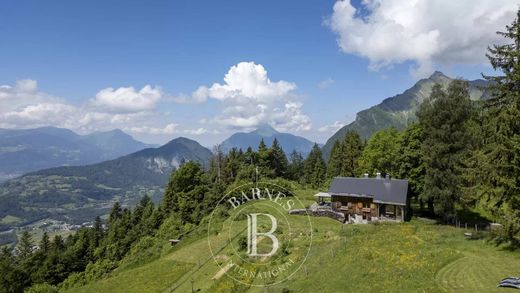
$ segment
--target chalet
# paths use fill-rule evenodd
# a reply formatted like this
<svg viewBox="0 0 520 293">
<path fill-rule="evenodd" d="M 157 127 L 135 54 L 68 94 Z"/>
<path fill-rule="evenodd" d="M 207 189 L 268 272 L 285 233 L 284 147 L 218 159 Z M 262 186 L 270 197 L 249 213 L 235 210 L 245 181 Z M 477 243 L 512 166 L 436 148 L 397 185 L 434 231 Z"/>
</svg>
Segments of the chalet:
<svg viewBox="0 0 520 293">
<path fill-rule="evenodd" d="M 365 223 L 371 221 L 388 220 L 401 222 L 405 220 L 408 201 L 407 195 L 408 185 L 408 180 L 391 179 L 389 175 L 382 177 L 379 172 L 375 178 L 369 178 L 367 173 L 364 178 L 340 177 L 335 177 L 329 189 L 328 193 L 318 193 L 316 196 L 323 207 L 323 205 L 329 206 L 335 212 L 344 213 L 346 222 L 361 223 Z M 331 203 L 324 203 L 329 200 Z"/>
</svg>

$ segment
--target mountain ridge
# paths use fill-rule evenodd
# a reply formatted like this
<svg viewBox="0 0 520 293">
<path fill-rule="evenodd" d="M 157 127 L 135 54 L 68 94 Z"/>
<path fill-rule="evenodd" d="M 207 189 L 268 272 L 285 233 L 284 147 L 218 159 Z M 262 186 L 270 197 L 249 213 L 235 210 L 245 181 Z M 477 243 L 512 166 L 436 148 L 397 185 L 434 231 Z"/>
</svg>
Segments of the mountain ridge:
<svg viewBox="0 0 520 293">
<path fill-rule="evenodd" d="M 445 87 L 454 79 L 439 71 L 435 71 L 430 77 L 419 80 L 410 88 L 399 94 L 383 99 L 381 103 L 361 111 L 356 114 L 356 119 L 352 122 L 340 129 L 329 138 L 322 149 L 324 158 L 328 159 L 333 145 L 336 140 L 342 139 L 349 130 L 355 130 L 366 140 L 375 132 L 385 128 L 394 127 L 400 131 L 416 119 L 415 114 L 421 103 L 430 95 L 432 87 L 437 83 Z M 469 86 L 470 96 L 472 100 L 484 99 L 488 97 L 489 93 L 484 89 L 488 82 L 482 79 L 469 81 Z"/>
<path fill-rule="evenodd" d="M 152 146 L 136 140 L 121 130 L 117 129 L 103 132 L 95 132 L 85 135 L 78 134 L 69 129 L 53 127 L 42 127 L 29 129 L 0 129 L 0 170 L 0 182 L 4 180 L 30 172 L 43 169 L 61 166 L 86 165 L 116 158 Z"/>
<path fill-rule="evenodd" d="M 255 130 L 248 132 L 239 132 L 235 133 L 222 142 L 221 145 L 223 151 L 227 152 L 235 147 L 245 151 L 249 147 L 256 150 L 262 138 L 265 144 L 270 146 L 276 137 L 284 152 L 288 155 L 294 150 L 301 153 L 305 156 L 310 152 L 314 143 L 306 138 L 288 133 L 283 133 L 278 131 L 269 124 L 260 124 Z"/>
<path fill-rule="evenodd" d="M 0 220 L 7 216 L 15 217 L 21 219 L 17 226 L 29 222 L 45 218 L 50 218 L 78 223 L 89 220 L 98 215 L 105 214 L 114 202 L 118 201 L 127 206 L 132 206 L 145 194 L 150 196 L 154 201 L 158 201 L 163 195 L 164 189 L 172 171 L 180 166 L 183 161 L 195 160 L 204 165 L 208 165 L 212 152 L 195 141 L 181 137 L 172 140 L 159 148 L 148 148 L 114 159 L 94 164 L 82 166 L 62 166 L 28 173 L 20 177 L 9 180 L 0 185 Z"/>
</svg>

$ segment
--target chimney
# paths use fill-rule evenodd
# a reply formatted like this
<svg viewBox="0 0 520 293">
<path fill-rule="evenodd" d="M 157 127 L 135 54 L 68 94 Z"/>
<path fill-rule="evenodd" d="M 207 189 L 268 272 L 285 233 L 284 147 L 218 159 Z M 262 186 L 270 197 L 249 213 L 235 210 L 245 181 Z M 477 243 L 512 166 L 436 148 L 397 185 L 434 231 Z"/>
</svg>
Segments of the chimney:
<svg viewBox="0 0 520 293">
<path fill-rule="evenodd" d="M 378 172 L 376 174 L 376 179 L 381 179 L 381 174 L 382 173 Z"/>
<path fill-rule="evenodd" d="M 390 181 L 390 174 L 388 173 L 386 173 L 385 178 L 387 181 Z"/>
<path fill-rule="evenodd" d="M 369 178 L 369 174 L 368 173 L 364 173 L 364 178 Z"/>
</svg>

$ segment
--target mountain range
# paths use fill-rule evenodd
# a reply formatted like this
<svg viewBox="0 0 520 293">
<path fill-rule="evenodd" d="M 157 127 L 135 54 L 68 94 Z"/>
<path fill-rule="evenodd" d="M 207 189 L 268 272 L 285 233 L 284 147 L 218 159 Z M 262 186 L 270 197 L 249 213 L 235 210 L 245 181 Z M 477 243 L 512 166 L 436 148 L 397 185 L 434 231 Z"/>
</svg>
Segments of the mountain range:
<svg viewBox="0 0 520 293">
<path fill-rule="evenodd" d="M 116 200 L 130 207 L 146 194 L 156 201 L 163 195 L 164 188 L 172 171 L 177 168 L 184 161 L 198 161 L 205 165 L 209 163 L 212 153 L 195 141 L 181 137 L 173 140 L 158 148 L 149 148 L 112 160 L 90 165 L 78 166 L 57 167 L 34 172 L 9 180 L 0 186 L 0 220 L 7 218 L 11 220 L 10 226 L 21 225 L 44 218 L 51 217 L 56 220 L 62 220 L 73 223 L 92 220 L 94 216 L 106 214 Z"/>
<path fill-rule="evenodd" d="M 193 140 L 181 137 L 172 140 L 161 147 L 151 148 L 119 130 L 93 133 L 89 135 L 79 135 L 67 129 L 46 127 L 37 129 L 21 130 L 0 129 L 0 173 L 6 176 L 12 176 L 27 172 L 25 175 L 11 179 L 0 185 L 0 229 L 23 225 L 40 219 L 51 218 L 72 223 L 92 220 L 94 216 L 106 214 L 114 202 L 119 201 L 124 205 L 133 206 L 143 195 L 148 194 L 156 201 L 161 197 L 171 172 L 184 161 L 194 160 L 208 166 L 212 152 Z M 416 119 L 415 114 L 419 106 L 429 95 L 434 84 L 438 83 L 446 87 L 453 79 L 440 72 L 436 72 L 428 78 L 420 80 L 411 88 L 398 95 L 385 99 L 379 104 L 358 113 L 354 122 L 342 128 L 331 137 L 323 147 L 324 156 L 327 158 L 334 142 L 344 136 L 347 131 L 356 130 L 363 138 L 367 138 L 376 131 L 389 127 L 403 129 Z M 269 147 L 276 138 L 287 154 L 295 150 L 305 155 L 309 153 L 314 143 L 307 139 L 292 134 L 279 132 L 269 125 L 262 125 L 257 129 L 247 133 L 242 132 L 234 134 L 220 144 L 224 152 L 236 147 L 245 150 L 249 147 L 256 149 L 262 138 Z M 488 94 L 485 89 L 487 82 L 483 80 L 469 81 L 471 98 L 475 100 L 487 98 Z"/>
<path fill-rule="evenodd" d="M 277 139 L 284 152 L 288 155 L 294 150 L 301 153 L 304 157 L 309 153 L 315 143 L 302 137 L 287 133 L 283 133 L 279 132 L 269 125 L 265 124 L 260 126 L 255 130 L 247 133 L 239 132 L 232 135 L 221 143 L 222 150 L 226 152 L 234 148 L 245 150 L 249 147 L 252 147 L 256 151 L 262 138 L 267 146 L 271 146 L 275 138 Z"/>
<path fill-rule="evenodd" d="M 356 118 L 353 122 L 341 128 L 331 137 L 327 141 L 322 149 L 324 157 L 328 159 L 335 141 L 342 139 L 349 130 L 356 130 L 363 138 L 367 139 L 374 133 L 385 128 L 394 127 L 399 130 L 401 130 L 411 123 L 416 120 L 416 112 L 423 101 L 428 98 L 434 85 L 438 83 L 445 87 L 454 79 L 443 74 L 442 72 L 436 71 L 428 78 L 419 80 L 414 86 L 400 94 L 385 99 L 379 104 L 357 113 Z M 471 100 L 486 99 L 490 94 L 485 89 L 488 82 L 481 79 L 469 81 L 469 87 Z"/>
<path fill-rule="evenodd" d="M 86 135 L 79 135 L 68 129 L 49 127 L 44 127 L 33 129 L 0 129 L 0 182 L 28 172 L 59 166 L 85 165 L 109 160 L 152 146 L 135 140 L 129 135 L 120 130 L 115 130 L 104 132 L 96 132 Z"/>
</svg>

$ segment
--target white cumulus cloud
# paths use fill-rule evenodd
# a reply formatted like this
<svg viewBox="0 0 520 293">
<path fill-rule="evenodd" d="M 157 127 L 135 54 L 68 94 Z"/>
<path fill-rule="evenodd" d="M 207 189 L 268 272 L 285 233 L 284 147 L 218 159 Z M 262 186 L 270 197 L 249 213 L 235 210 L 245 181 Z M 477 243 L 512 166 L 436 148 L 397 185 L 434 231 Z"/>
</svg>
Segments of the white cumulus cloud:
<svg viewBox="0 0 520 293">
<path fill-rule="evenodd" d="M 44 126 L 52 126 L 68 128 L 83 133 L 108 130 L 116 128 L 124 129 L 136 134 L 169 135 L 179 132 L 175 123 L 164 124 L 164 114 L 156 109 L 156 103 L 162 96 L 160 89 L 147 86 L 137 92 L 132 87 L 115 89 L 110 88 L 99 91 L 96 97 L 80 105 L 75 105 L 61 99 L 38 90 L 37 81 L 27 79 L 17 81 L 15 85 L 0 85 L 0 128 L 32 128 Z"/>
<path fill-rule="evenodd" d="M 267 72 L 261 64 L 256 64 L 253 62 L 241 62 L 236 65 L 232 66 L 224 78 L 224 84 L 214 83 L 211 87 L 207 88 L 203 86 L 198 88 L 195 93 L 201 100 L 205 97 L 209 97 L 221 100 L 238 100 L 242 101 L 249 100 L 255 100 L 261 102 L 265 102 L 285 96 L 297 87 L 294 83 L 284 81 L 272 82 L 267 76 Z"/>
<path fill-rule="evenodd" d="M 419 77 L 431 74 L 435 64 L 477 64 L 486 63 L 485 53 L 487 46 L 504 41 L 495 32 L 504 30 L 506 24 L 512 23 L 520 3 L 518 0 L 400 0 L 363 0 L 360 7 L 355 7 L 348 1 L 343 0 L 335 2 L 332 14 L 326 23 L 337 35 L 337 42 L 343 52 L 358 55 L 369 59 L 371 68 L 375 70 L 412 60 L 416 65 L 412 72 Z"/>
<path fill-rule="evenodd" d="M 240 62 L 230 68 L 224 77 L 224 83 L 215 83 L 210 86 L 200 86 L 192 94 L 192 98 L 201 101 L 208 99 L 213 99 L 221 102 L 222 112 L 213 120 L 222 125 L 237 129 L 251 128 L 267 123 L 277 127 L 281 130 L 309 130 L 311 125 L 310 119 L 302 111 L 302 104 L 296 101 L 295 92 L 296 84 L 286 81 L 271 81 L 263 65 L 252 62 Z"/>
<path fill-rule="evenodd" d="M 121 87 L 117 89 L 111 88 L 107 88 L 100 91 L 96 94 L 95 98 L 91 100 L 93 105 L 107 111 L 113 111 L 136 112 L 150 110 L 154 109 L 156 104 L 163 96 L 162 91 L 158 88 L 147 85 L 138 91 L 133 88 L 135 87 Z"/>
</svg>

